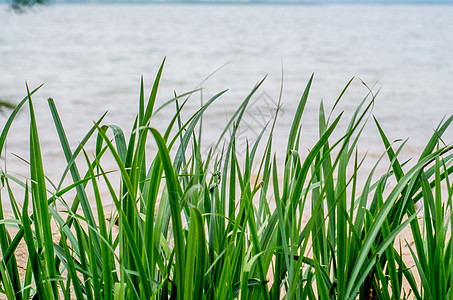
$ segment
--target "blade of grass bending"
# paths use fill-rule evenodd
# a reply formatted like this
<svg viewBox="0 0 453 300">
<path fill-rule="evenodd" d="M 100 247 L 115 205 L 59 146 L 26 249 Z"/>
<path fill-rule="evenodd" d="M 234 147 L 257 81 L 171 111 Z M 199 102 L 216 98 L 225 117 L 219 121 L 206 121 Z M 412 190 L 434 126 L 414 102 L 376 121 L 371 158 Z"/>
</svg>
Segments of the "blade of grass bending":
<svg viewBox="0 0 453 300">
<path fill-rule="evenodd" d="M 168 191 L 169 201 L 171 211 L 173 231 L 173 234 L 175 242 L 175 247 L 176 261 L 174 274 L 175 274 L 178 291 L 176 296 L 178 300 L 182 300 L 184 295 L 184 279 L 183 277 L 185 273 L 184 260 L 184 242 L 181 219 L 179 201 L 180 187 L 176 178 L 175 171 L 172 165 L 168 150 L 163 139 L 157 130 L 151 128 L 150 130 L 156 140 L 166 177 L 166 183 Z"/>
<path fill-rule="evenodd" d="M 128 191 L 129 191 L 133 192 L 134 190 L 133 186 L 131 182 L 127 171 L 124 164 L 123 165 L 123 161 L 115 149 L 115 148 L 107 136 L 105 132 L 101 127 L 97 126 L 99 135 L 104 141 L 108 147 L 108 148 L 111 152 L 120 170 L 122 177 L 122 179 Z"/>
<path fill-rule="evenodd" d="M 35 223 L 36 232 L 42 231 L 44 247 L 45 247 L 44 256 L 46 264 L 46 272 L 51 280 L 53 278 L 57 275 L 57 271 L 55 265 L 54 253 L 50 217 L 47 207 L 47 201 L 45 181 L 40 147 L 35 115 L 30 92 L 27 84 L 27 90 L 29 103 L 30 117 L 30 162 L 31 184 L 31 189 L 33 197 L 33 208 L 36 209 L 37 219 Z M 58 299 L 58 290 L 56 281 L 51 281 L 54 299 Z M 39 239 L 38 241 L 38 248 L 39 246 Z"/>
<path fill-rule="evenodd" d="M 179 95 L 176 97 L 172 98 L 169 100 L 168 100 L 158 107 L 154 112 L 151 117 L 151 119 L 155 116 L 166 107 L 177 100 L 186 97 L 191 97 L 189 96 L 199 91 L 201 91 L 201 89 L 196 89 Z M 188 99 L 184 100 L 187 101 L 187 100 Z"/>
<path fill-rule="evenodd" d="M 86 144 L 93 134 L 97 129 L 97 125 L 101 123 L 107 113 L 104 113 L 95 123 L 85 135 L 80 142 L 76 148 L 73 153 L 72 153 L 61 121 L 59 117 L 57 108 L 52 98 L 48 98 L 48 102 L 51 112 L 57 131 L 64 154 L 66 159 L 67 165 L 65 169 L 58 185 L 57 189 L 60 189 L 62 185 L 67 173 L 71 172 L 72 176 L 77 175 L 79 176 L 77 168 L 75 164 L 75 160 L 82 149 Z"/>
<path fill-rule="evenodd" d="M 99 123 L 101 122 L 105 115 L 102 116 L 84 137 L 74 153 L 72 153 L 69 142 L 68 140 L 54 101 L 52 98 L 48 98 L 48 103 L 59 138 L 68 166 L 67 167 L 58 186 L 60 188 L 66 173 L 69 169 L 74 182 L 80 182 L 81 178 L 76 164 L 74 163 L 77 156 L 90 137 L 91 137 Z M 95 227 L 96 225 L 89 201 L 84 188 L 83 185 L 76 185 L 77 199 L 79 199 L 86 219 L 89 225 Z M 72 211 L 77 211 L 77 202 L 73 204 Z M 96 244 L 98 251 L 100 250 L 100 246 Z"/>
<path fill-rule="evenodd" d="M 113 134 L 114 138 L 115 144 L 118 154 L 123 162 L 127 161 L 126 160 L 127 152 L 126 142 L 123 131 L 119 126 L 115 125 L 103 125 L 105 126 L 101 126 L 106 130 L 107 128 L 111 130 Z"/>
</svg>

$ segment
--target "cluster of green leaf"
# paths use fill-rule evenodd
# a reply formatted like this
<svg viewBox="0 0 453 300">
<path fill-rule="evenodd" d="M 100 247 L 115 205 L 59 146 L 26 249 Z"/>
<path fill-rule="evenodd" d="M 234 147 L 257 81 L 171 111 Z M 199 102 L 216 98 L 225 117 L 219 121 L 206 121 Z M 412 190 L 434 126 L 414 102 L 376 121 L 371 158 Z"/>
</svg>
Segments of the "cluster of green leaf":
<svg viewBox="0 0 453 300">
<path fill-rule="evenodd" d="M 54 101 L 49 98 L 48 103 L 67 164 L 61 180 L 55 184 L 45 177 L 32 98 L 37 89 L 30 91 L 11 114 L 0 135 L 0 154 L 3 149 L 11 124 L 22 106 L 28 104 L 30 115 L 30 179 L 23 181 L 0 169 L 3 198 L 0 206 L 1 292 L 9 299 L 73 299 L 396 299 L 451 299 L 453 291 L 451 230 L 452 225 L 453 163 L 452 147 L 442 144 L 441 136 L 453 120 L 453 115 L 437 128 L 415 165 L 409 168 L 398 157 L 405 144 L 394 149 L 377 120 L 374 120 L 386 149 L 382 158 L 390 161 L 388 172 L 375 175 L 376 166 L 370 172 L 362 188 L 358 183 L 361 162 L 357 149 L 360 135 L 371 114 L 374 98 L 371 93 L 364 98 L 348 122 L 344 133 L 339 132 L 343 114 L 333 114 L 350 81 L 328 115 L 322 102 L 319 109 L 319 138 L 307 154 L 301 151 L 302 118 L 312 81 L 311 77 L 297 107 L 289 135 L 283 165 L 278 165 L 278 160 L 272 149 L 272 140 L 277 113 L 262 130 L 255 143 L 246 146 L 244 157 L 238 157 L 236 137 L 248 103 L 263 81 L 258 83 L 234 113 L 215 145 L 202 156 L 202 117 L 212 103 L 225 92 L 215 95 L 187 120 L 183 120 L 181 113 L 188 98 L 194 91 L 176 96 L 155 109 L 157 91 L 163 68 L 163 63 L 154 82 L 149 98 L 145 100 L 144 85 L 142 79 L 138 114 L 127 139 L 121 127 L 103 124 L 104 115 L 95 123 L 75 149 L 71 148 Z M 395 237 L 409 225 L 415 246 L 410 245 L 415 265 L 407 265 Z M 176 110 L 166 129 L 160 132 L 153 128 L 153 115 L 167 105 L 175 105 Z M 104 155 L 112 156 L 122 177 L 119 187 L 102 165 Z M 21 242 L 25 242 L 29 257 L 22 277 L 15 252 Z M 108 219 L 104 209 L 102 184 L 115 205 L 114 216 Z M 85 146 L 92 139 L 97 144 L 94 156 L 86 153 Z M 3 202 L 12 206 L 12 217 L 4 218 Z M 150 154 L 146 143 L 156 143 L 159 152 Z M 13 191 L 12 184 L 23 186 L 23 193 L 19 195 Z M 423 205 L 423 218 L 418 218 L 417 202 Z M 81 174 L 80 158 L 86 161 Z"/>
</svg>

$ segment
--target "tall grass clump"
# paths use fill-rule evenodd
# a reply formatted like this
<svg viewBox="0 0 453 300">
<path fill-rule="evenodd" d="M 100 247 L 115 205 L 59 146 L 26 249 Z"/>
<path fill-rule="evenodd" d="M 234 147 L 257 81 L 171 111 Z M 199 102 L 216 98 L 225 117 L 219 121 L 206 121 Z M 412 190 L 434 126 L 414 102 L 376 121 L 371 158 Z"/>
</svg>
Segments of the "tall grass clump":
<svg viewBox="0 0 453 300">
<path fill-rule="evenodd" d="M 29 159 L 30 178 L 23 180 L 1 168 L 0 245 L 2 256 L 0 266 L 1 293 L 8 299 L 344 299 L 452 299 L 452 235 L 453 160 L 452 147 L 444 143 L 442 136 L 453 120 L 453 116 L 443 121 L 435 131 L 418 159 L 410 165 L 398 157 L 404 146 L 391 143 L 379 121 L 373 120 L 386 151 L 368 174 L 359 171 L 363 161 L 358 151 L 359 138 L 368 120 L 375 100 L 372 92 L 364 98 L 348 120 L 334 110 L 351 82 L 347 84 L 329 113 L 321 102 L 319 109 L 319 137 L 307 152 L 301 142 L 303 116 L 313 78 L 309 80 L 297 106 L 287 142 L 286 151 L 279 160 L 273 149 L 273 137 L 277 113 L 262 130 L 256 141 L 246 145 L 244 155 L 238 155 L 238 130 L 249 102 L 262 83 L 258 83 L 237 109 L 220 135 L 217 143 L 205 152 L 201 144 L 202 138 L 201 121 L 211 104 L 225 92 L 220 92 L 207 101 L 185 121 L 181 113 L 189 96 L 196 91 L 178 95 L 156 108 L 157 92 L 163 69 L 163 63 L 157 74 L 149 96 L 145 98 L 144 84 L 142 79 L 137 115 L 127 135 L 119 126 L 105 124 L 101 115 L 75 149 L 71 147 L 54 101 L 49 99 L 48 104 L 66 162 L 63 174 L 58 182 L 52 182 L 45 175 L 32 97 L 39 89 L 31 90 L 12 112 L 0 135 L 1 154 L 12 122 L 23 105 L 28 106 L 30 117 Z M 163 131 L 156 131 L 152 116 L 167 105 L 175 105 L 175 112 Z M 117 181 L 101 162 L 108 157 L 113 159 L 121 180 Z M 397 236 L 407 226 L 412 234 L 407 241 L 397 242 Z M 15 251 L 22 246 L 28 253 L 27 261 L 19 261 Z M 380 175 L 376 172 L 379 161 L 387 161 L 389 169 Z M 412 261 L 403 256 L 402 247 L 409 247 Z M 106 211 L 105 201 L 113 201 L 114 212 Z M 87 143 L 95 144 L 95 153 L 87 153 Z M 159 151 L 150 153 L 148 144 L 154 144 Z M 12 208 L 7 218 L 3 204 Z"/>
</svg>

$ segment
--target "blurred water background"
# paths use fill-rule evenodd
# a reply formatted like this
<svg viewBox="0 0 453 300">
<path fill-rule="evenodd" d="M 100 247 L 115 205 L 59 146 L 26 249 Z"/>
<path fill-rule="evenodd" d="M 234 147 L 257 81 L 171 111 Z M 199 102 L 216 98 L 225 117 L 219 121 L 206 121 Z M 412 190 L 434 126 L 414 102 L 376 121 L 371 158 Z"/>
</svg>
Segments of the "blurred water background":
<svg viewBox="0 0 453 300">
<path fill-rule="evenodd" d="M 39 8 L 26 14 L 17 15 L 0 5 L 0 98 L 17 104 L 26 94 L 25 81 L 31 88 L 46 83 L 34 97 L 43 152 L 46 175 L 58 179 L 65 166 L 55 129 L 45 100 L 51 96 L 56 102 L 71 143 L 75 147 L 96 119 L 108 110 L 105 123 L 116 124 L 129 131 L 137 111 L 141 74 L 148 92 L 162 59 L 167 58 L 158 98 L 159 104 L 171 98 L 175 92 L 180 94 L 201 86 L 204 92 L 193 95 L 186 106 L 190 112 L 200 107 L 201 95 L 205 101 L 218 92 L 229 89 L 208 111 L 203 122 L 205 147 L 215 141 L 228 118 L 257 82 L 267 75 L 265 82 L 253 99 L 241 135 L 252 141 L 275 110 L 283 79 L 282 108 L 274 140 L 274 147 L 282 161 L 293 114 L 309 77 L 314 71 L 315 77 L 303 121 L 302 149 L 309 149 L 318 136 L 317 119 L 321 98 L 328 111 L 349 80 L 356 77 L 337 111 L 346 110 L 346 119 L 369 91 L 362 81 L 378 95 L 373 112 L 391 139 L 409 139 L 403 154 L 407 158 L 419 155 L 434 129 L 444 117 L 453 114 L 453 6 L 347 6 L 268 5 L 61 5 Z M 29 117 L 25 108 L 16 120 L 9 136 L 6 152 L 2 156 L 1 167 L 26 175 L 27 164 L 11 154 L 27 159 Z M 371 158 L 364 168 L 368 170 L 384 150 L 374 124 L 370 122 L 360 144 L 360 150 Z M 174 107 L 154 118 L 152 125 L 160 128 L 168 122 Z M 453 142 L 453 129 L 444 136 L 447 143 Z M 0 115 L 0 127 L 4 125 L 8 112 Z M 202 80 L 221 67 L 206 82 Z"/>
</svg>

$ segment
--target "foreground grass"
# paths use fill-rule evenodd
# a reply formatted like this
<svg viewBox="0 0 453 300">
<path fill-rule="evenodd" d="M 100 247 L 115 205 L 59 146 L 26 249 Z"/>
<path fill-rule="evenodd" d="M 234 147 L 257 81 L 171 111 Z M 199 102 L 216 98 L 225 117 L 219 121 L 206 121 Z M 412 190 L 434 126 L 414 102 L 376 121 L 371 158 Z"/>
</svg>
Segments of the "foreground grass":
<svg viewBox="0 0 453 300">
<path fill-rule="evenodd" d="M 22 106 L 28 105 L 30 113 L 30 178 L 24 182 L 1 169 L 1 183 L 7 197 L 0 200 L 13 208 L 12 217 L 6 218 L 0 205 L 1 291 L 8 299 L 70 299 L 395 299 L 453 299 L 451 225 L 453 156 L 450 147 L 442 143 L 442 135 L 453 120 L 452 116 L 439 125 L 415 164 L 406 171 L 398 156 L 404 145 L 394 149 L 377 120 L 373 121 L 377 127 L 386 150 L 383 158 L 389 161 L 388 173 L 375 174 L 375 167 L 370 171 L 363 187 L 358 187 L 358 172 L 361 162 L 357 153 L 358 138 L 370 114 L 374 99 L 371 94 L 365 98 L 347 123 L 347 130 L 338 136 L 338 124 L 344 121 L 341 113 L 336 117 L 326 113 L 322 104 L 319 110 L 319 138 L 307 155 L 301 155 L 300 144 L 302 117 L 312 81 L 310 78 L 297 107 L 287 143 L 284 164 L 279 165 L 271 147 L 275 118 L 264 128 L 255 143 L 248 145 L 243 160 L 238 157 L 236 147 L 237 131 L 249 101 L 262 82 L 258 83 L 236 111 L 215 146 L 211 147 L 207 155 L 202 155 L 200 122 L 207 109 L 223 92 L 214 96 L 185 122 L 180 115 L 189 93 L 174 98 L 163 105 L 176 104 L 176 110 L 165 131 L 160 132 L 151 127 L 157 91 L 162 71 L 161 66 L 149 97 L 146 101 L 142 82 L 138 114 L 128 136 L 118 126 L 103 125 L 103 115 L 93 126 L 75 149 L 71 149 L 54 101 L 49 98 L 48 103 L 67 163 L 66 170 L 59 183 L 52 184 L 45 178 L 32 97 L 37 90 L 30 91 L 11 114 L 0 135 L 0 153 L 2 153 L 11 123 Z M 400 245 L 394 240 L 404 227 L 410 227 L 414 244 L 410 246 L 415 265 L 405 265 Z M 103 168 L 101 161 L 107 155 L 113 157 L 121 177 L 120 187 Z M 115 206 L 114 217 L 106 219 L 100 185 L 105 186 Z M 21 276 L 15 251 L 24 242 L 28 252 L 25 275 Z M 83 148 L 91 139 L 97 143 L 94 158 L 87 154 Z M 159 153 L 151 155 L 146 147 L 147 142 L 156 143 Z M 13 184 L 22 185 L 22 194 L 13 193 Z M 66 176 L 72 179 L 72 184 L 64 185 Z M 258 166 L 259 172 L 252 174 L 252 166 Z M 418 202 L 423 208 L 421 213 L 415 209 Z M 258 156 L 260 144 L 266 151 Z M 410 285 L 410 290 L 403 290 L 403 284 Z M 81 168 L 80 158 L 86 162 Z"/>
</svg>

